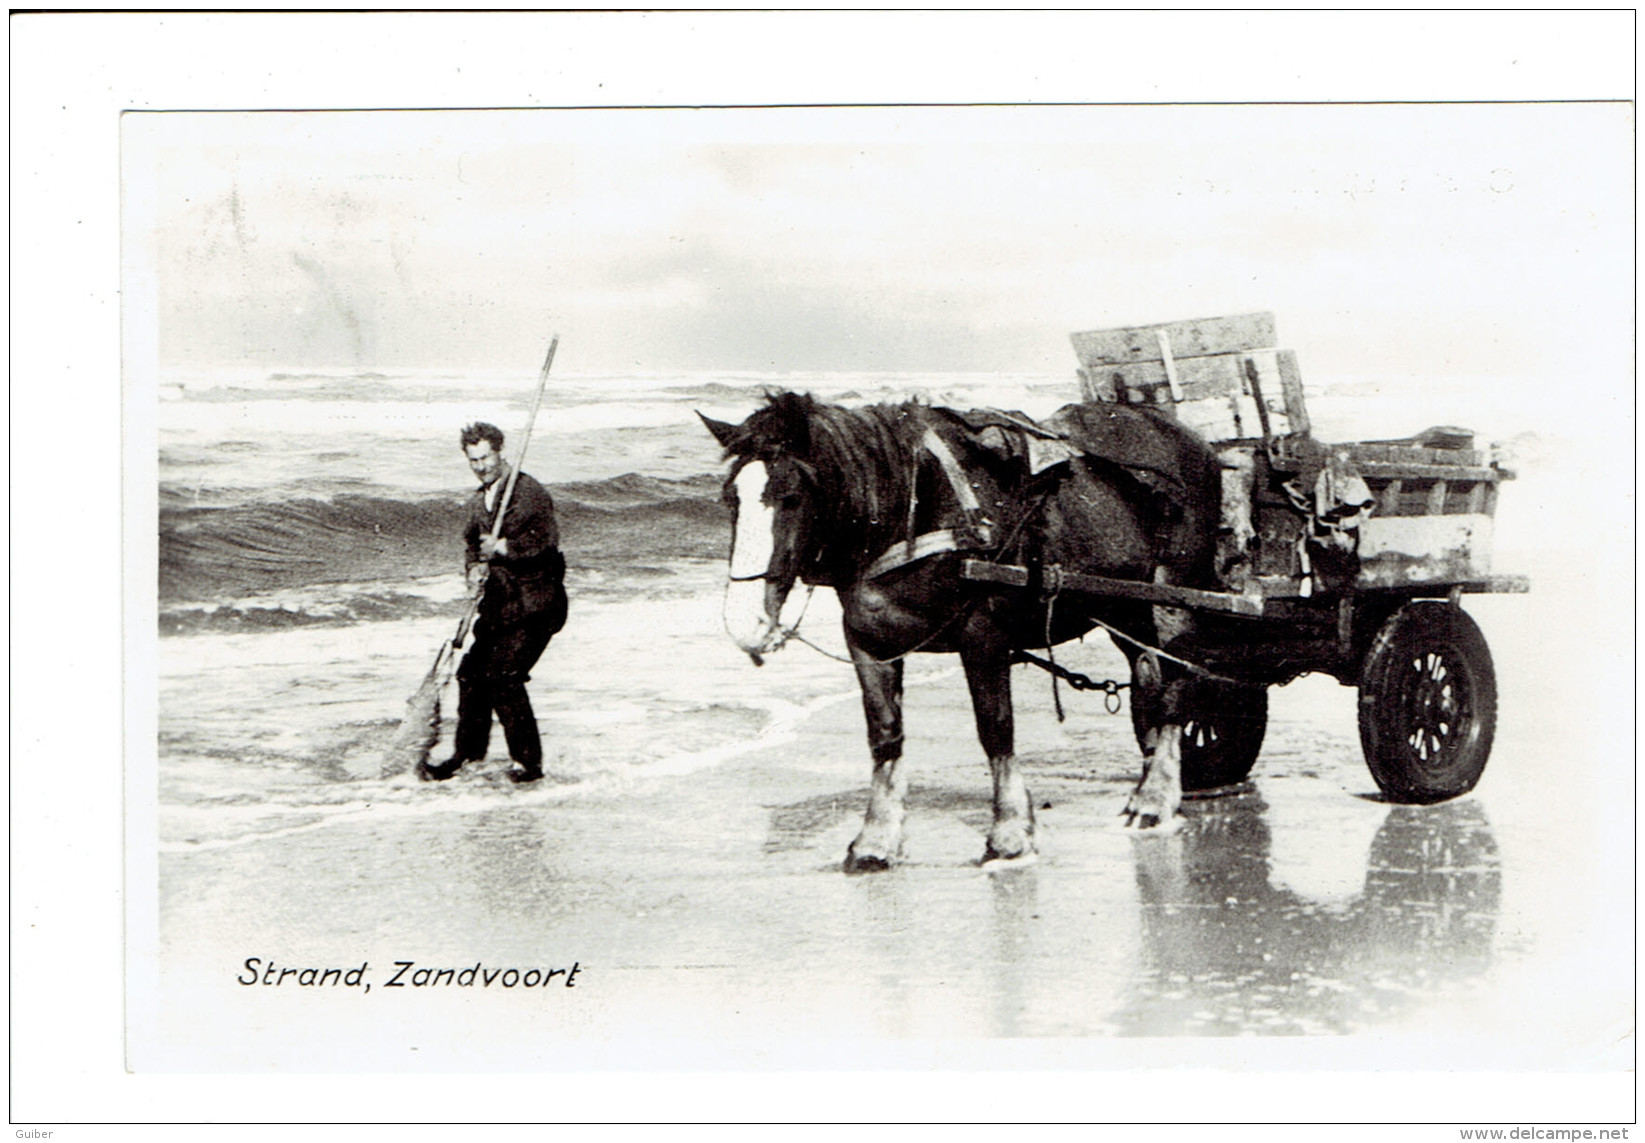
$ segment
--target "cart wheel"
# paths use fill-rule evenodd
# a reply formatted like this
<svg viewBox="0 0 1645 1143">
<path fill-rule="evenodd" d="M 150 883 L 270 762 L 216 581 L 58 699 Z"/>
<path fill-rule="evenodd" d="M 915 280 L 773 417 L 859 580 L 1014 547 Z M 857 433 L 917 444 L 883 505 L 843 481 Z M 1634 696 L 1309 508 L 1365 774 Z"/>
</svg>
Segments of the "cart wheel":
<svg viewBox="0 0 1645 1143">
<path fill-rule="evenodd" d="M 1183 727 L 1181 745 L 1181 779 L 1184 792 L 1213 789 L 1241 782 L 1248 776 L 1258 756 L 1265 734 L 1268 709 L 1267 688 L 1258 686 L 1239 686 L 1201 681 L 1194 690 L 1194 710 Z M 1152 719 L 1135 700 L 1130 705 L 1134 730 L 1139 744 L 1146 748 L 1147 734 L 1152 728 Z"/>
<path fill-rule="evenodd" d="M 1447 603 L 1431 600 L 1410 602 L 1388 619 L 1375 637 L 1363 665 L 1359 690 L 1359 727 L 1364 754 L 1371 773 L 1383 793 L 1397 803 L 1427 804 L 1458 796 L 1474 788 L 1486 765 L 1494 736 L 1497 696 L 1493 663 L 1483 635 L 1467 613 Z"/>
</svg>

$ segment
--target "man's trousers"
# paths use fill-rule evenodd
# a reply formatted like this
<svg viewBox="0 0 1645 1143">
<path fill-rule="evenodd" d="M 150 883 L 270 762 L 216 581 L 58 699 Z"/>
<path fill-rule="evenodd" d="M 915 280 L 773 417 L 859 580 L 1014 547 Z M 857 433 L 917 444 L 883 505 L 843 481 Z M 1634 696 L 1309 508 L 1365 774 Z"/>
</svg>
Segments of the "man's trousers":
<svg viewBox="0 0 1645 1143">
<path fill-rule="evenodd" d="M 474 641 L 456 672 L 459 685 L 459 708 L 453 756 L 466 762 L 484 759 L 489 743 L 493 710 L 502 726 L 511 759 L 530 770 L 541 769 L 542 747 L 534 713 L 525 688 L 529 674 L 551 638 L 551 617 L 539 614 L 507 625 L 486 617 L 476 625 Z"/>
</svg>

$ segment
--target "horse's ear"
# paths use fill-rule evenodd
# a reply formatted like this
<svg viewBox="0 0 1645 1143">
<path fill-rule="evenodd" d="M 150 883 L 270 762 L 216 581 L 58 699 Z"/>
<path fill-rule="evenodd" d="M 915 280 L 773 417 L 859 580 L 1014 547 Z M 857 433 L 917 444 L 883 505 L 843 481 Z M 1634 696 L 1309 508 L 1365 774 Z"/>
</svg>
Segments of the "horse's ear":
<svg viewBox="0 0 1645 1143">
<path fill-rule="evenodd" d="M 698 412 L 699 417 L 718 442 L 726 449 L 730 449 L 739 435 L 739 426 L 727 422 L 717 421 Z"/>
<path fill-rule="evenodd" d="M 815 400 L 808 394 L 785 392 L 771 398 L 771 408 L 778 417 L 783 442 L 790 453 L 797 456 L 809 456 L 811 445 L 811 418 L 816 406 Z"/>
</svg>

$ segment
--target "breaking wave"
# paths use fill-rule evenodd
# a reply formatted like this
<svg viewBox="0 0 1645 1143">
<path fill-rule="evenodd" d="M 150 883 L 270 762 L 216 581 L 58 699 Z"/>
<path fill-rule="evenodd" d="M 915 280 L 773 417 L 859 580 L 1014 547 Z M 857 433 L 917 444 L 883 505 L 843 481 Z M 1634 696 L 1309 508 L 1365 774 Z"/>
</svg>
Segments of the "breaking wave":
<svg viewBox="0 0 1645 1143">
<path fill-rule="evenodd" d="M 374 591 L 356 596 L 354 604 L 316 615 L 306 609 L 222 607 L 243 597 L 322 584 L 400 584 L 419 578 L 449 574 L 460 568 L 467 499 L 447 497 L 409 501 L 360 494 L 221 505 L 198 505 L 174 489 L 162 489 L 159 517 L 159 599 L 174 628 L 222 629 L 213 624 L 281 626 L 366 620 L 385 607 L 401 615 L 412 597 Z M 730 527 L 719 499 L 719 477 L 708 475 L 676 480 L 629 474 L 607 480 L 551 486 L 569 568 L 596 573 L 654 570 L 682 559 L 724 558 Z M 217 604 L 191 610 L 178 606 L 190 603 Z"/>
</svg>

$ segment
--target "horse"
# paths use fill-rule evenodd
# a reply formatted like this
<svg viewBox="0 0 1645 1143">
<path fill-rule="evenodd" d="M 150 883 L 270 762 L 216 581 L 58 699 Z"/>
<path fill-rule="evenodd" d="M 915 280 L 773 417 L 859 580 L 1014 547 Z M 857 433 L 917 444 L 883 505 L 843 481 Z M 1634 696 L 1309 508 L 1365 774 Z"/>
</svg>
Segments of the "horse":
<svg viewBox="0 0 1645 1143">
<path fill-rule="evenodd" d="M 1030 862 L 1036 855 L 1034 806 L 1014 753 L 1010 668 L 1019 650 L 1052 647 L 1104 625 L 1132 663 L 1134 712 L 1144 712 L 1143 773 L 1124 810 L 1129 824 L 1147 830 L 1169 822 L 1181 803 L 1180 733 L 1193 677 L 1147 648 L 1191 626 L 1186 613 L 1120 598 L 1059 595 L 1056 568 L 1136 581 L 1213 587 L 1220 490 L 1220 463 L 1205 441 L 1169 417 L 1144 407 L 1073 405 L 1039 425 L 1018 413 L 961 412 L 916 402 L 849 408 L 781 391 L 738 425 L 701 417 L 731 463 L 722 493 L 734 525 L 723 611 L 727 632 L 757 666 L 793 634 L 779 620 L 795 582 L 834 587 L 842 606 L 845 641 L 860 684 L 873 770 L 865 819 L 844 860 L 848 873 L 889 868 L 901 853 L 907 779 L 903 766 L 903 659 L 915 652 L 959 653 L 993 784 L 993 815 L 982 863 Z M 979 558 L 1032 568 L 1041 591 L 1004 590 L 963 576 L 962 560 Z"/>
</svg>

